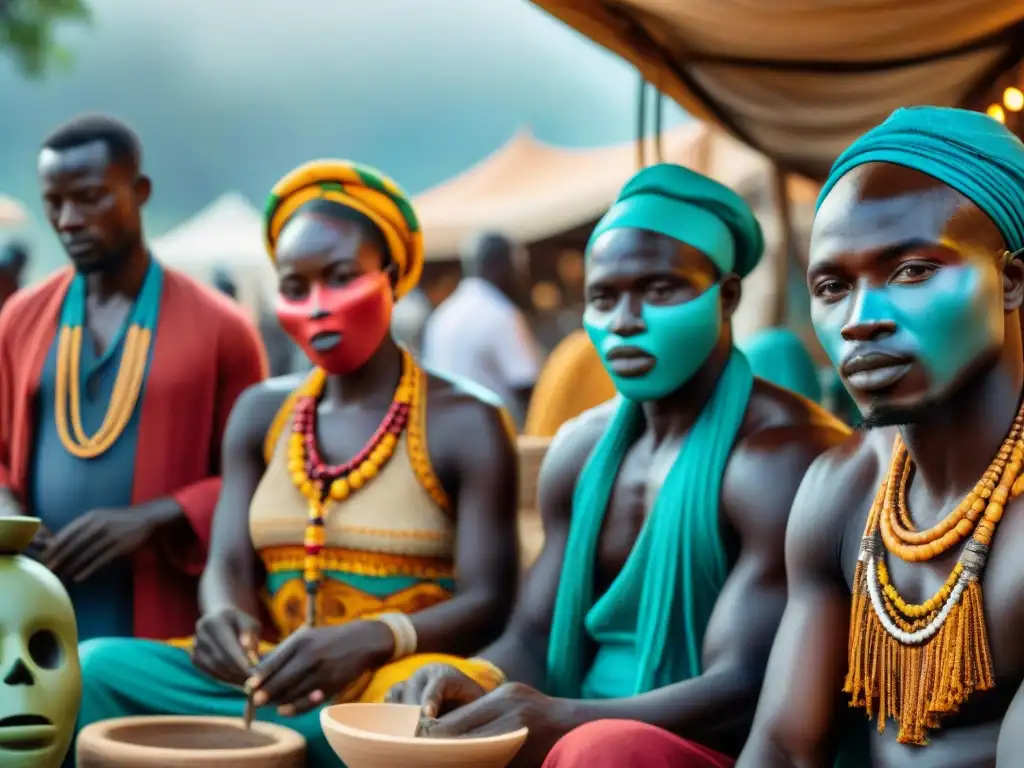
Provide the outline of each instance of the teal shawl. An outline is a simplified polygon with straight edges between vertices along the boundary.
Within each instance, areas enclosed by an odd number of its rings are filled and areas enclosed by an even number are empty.
[[[639,659],[634,694],[639,694],[701,674],[703,637],[714,606],[728,573],[728,561],[720,535],[719,519],[721,482],[751,395],[754,380],[747,359],[735,349],[714,393],[688,435],[667,476],[645,524],[647,543],[645,568],[634,569],[643,580],[635,645]],[[554,696],[579,699],[589,643],[584,620],[595,602],[594,585],[598,541],[611,493],[626,453],[643,430],[644,418],[640,404],[620,398],[615,412],[578,479],[573,502],[573,512],[556,602],[547,658],[547,691]],[[668,637],[670,628],[681,630],[681,636]]]

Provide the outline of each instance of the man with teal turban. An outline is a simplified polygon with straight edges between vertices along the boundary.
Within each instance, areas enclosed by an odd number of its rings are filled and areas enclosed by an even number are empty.
[[[541,471],[539,501],[547,538],[504,636],[481,654],[517,684],[486,695],[458,672],[443,667],[426,670],[396,692],[394,697],[422,704],[429,716],[462,704],[427,729],[428,735],[486,735],[528,726],[530,734],[516,765],[629,766],[628,750],[638,749],[646,762],[663,758],[678,766],[730,765],[744,739],[772,637],[785,601],[783,542],[788,511],[806,467],[819,453],[845,437],[845,428],[807,400],[754,379],[745,357],[733,346],[730,319],[741,296],[741,278],[755,267],[763,252],[762,232],[750,208],[733,191],[684,167],[664,164],[645,169],[631,179],[593,233],[587,248],[585,327],[620,396],[568,422],[555,437]]]
[[[787,556],[790,599],[777,637],[751,738],[738,763],[744,768],[830,765],[848,704],[877,727],[869,740],[870,757],[839,754],[850,766],[1020,766],[1024,749],[1024,651],[1019,641],[1024,625],[1019,602],[1024,575],[1021,489],[1024,485],[1024,370],[1020,318],[1024,287],[1024,146],[1006,127],[983,114],[948,108],[919,107],[900,110],[841,154],[822,190],[812,234],[808,279],[814,328],[866,426],[810,468],[791,516]]]

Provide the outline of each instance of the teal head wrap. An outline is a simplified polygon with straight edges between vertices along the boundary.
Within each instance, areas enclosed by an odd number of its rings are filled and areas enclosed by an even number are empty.
[[[750,207],[737,193],[709,178],[682,166],[671,164],[659,164],[642,169],[623,188],[616,201],[594,229],[588,247],[603,233],[613,229],[634,228],[656,232],[673,238],[700,250],[725,274],[736,272],[742,278],[755,268],[763,255],[764,245],[762,230]]]
[[[814,402],[821,402],[822,391],[817,368],[805,344],[796,333],[786,327],[762,329],[736,345],[748,359],[754,376],[801,395]]]
[[[964,195],[988,215],[1002,234],[1009,250],[1014,253],[1024,248],[1024,144],[1004,125],[984,114],[960,109],[923,106],[896,110],[886,121],[859,138],[837,159],[817,201],[818,208],[839,179],[858,166],[874,162],[891,163],[916,170],[935,178]]]
[[[588,253],[599,236],[614,229],[640,229],[665,235],[702,251],[723,274],[736,273],[743,277],[756,266],[763,253],[763,234],[754,214],[740,196],[724,186],[681,165],[661,164],[641,170],[625,185],[618,198],[591,235]],[[662,398],[687,383],[699,370],[713,350],[723,330],[720,291],[717,283],[692,300],[674,305],[644,304],[641,312],[646,331],[623,338],[614,331],[617,312],[599,312],[588,306],[583,319],[584,325],[620,394],[634,401],[648,401]],[[652,370],[640,376],[619,376],[607,356],[616,348],[625,346],[643,349],[657,361]]]

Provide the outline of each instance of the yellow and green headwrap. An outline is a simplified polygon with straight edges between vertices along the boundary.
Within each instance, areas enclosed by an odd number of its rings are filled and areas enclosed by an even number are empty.
[[[290,172],[275,185],[270,194],[264,212],[264,235],[268,254],[274,260],[277,240],[284,225],[303,204],[318,199],[329,200],[359,212],[375,223],[385,238],[391,257],[399,269],[395,293],[400,298],[416,287],[421,276],[424,258],[423,236],[415,211],[407,194],[397,183],[377,170],[346,160],[323,159],[310,162]]]

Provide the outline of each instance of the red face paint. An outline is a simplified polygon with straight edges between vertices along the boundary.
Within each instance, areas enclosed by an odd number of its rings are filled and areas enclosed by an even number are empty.
[[[347,375],[361,368],[379,347],[389,331],[394,299],[391,285],[386,273],[378,272],[362,276],[341,287],[326,286],[320,282],[313,283],[307,296],[298,301],[277,295],[276,313],[282,327],[304,351],[313,363],[332,375]]]

